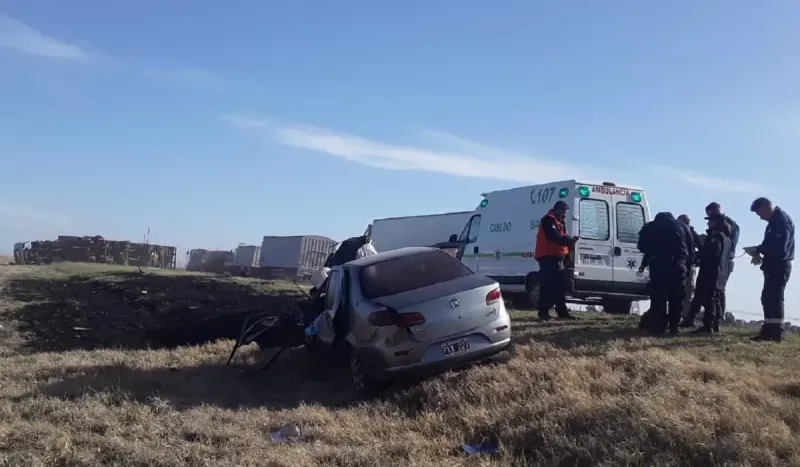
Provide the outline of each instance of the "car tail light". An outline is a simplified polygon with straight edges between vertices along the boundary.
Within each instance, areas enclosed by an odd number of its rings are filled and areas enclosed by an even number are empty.
[[[371,313],[368,317],[368,322],[373,326],[380,327],[389,326],[408,327],[420,325],[425,323],[425,317],[419,313],[393,313],[387,310],[381,310]]]
[[[499,288],[496,288],[489,292],[486,296],[486,304],[489,305],[495,303],[500,300],[501,300],[502,297],[501,292]]]

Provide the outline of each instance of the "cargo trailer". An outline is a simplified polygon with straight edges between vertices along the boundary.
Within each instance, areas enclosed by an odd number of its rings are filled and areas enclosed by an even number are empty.
[[[244,268],[257,267],[259,264],[261,253],[261,247],[254,245],[240,244],[237,248],[235,252],[234,266]]]
[[[315,235],[301,235],[297,236],[263,236],[259,265],[262,270],[259,274],[260,277],[283,277],[289,279],[310,279],[313,273],[322,267],[325,261],[336,245],[337,241],[327,237]]]
[[[432,246],[448,241],[452,235],[458,236],[474,211],[461,211],[456,212],[376,219],[368,226],[365,234],[369,235],[376,250],[382,252],[412,246]]]

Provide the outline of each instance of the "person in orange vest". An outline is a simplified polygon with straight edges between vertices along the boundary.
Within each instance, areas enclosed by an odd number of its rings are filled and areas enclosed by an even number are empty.
[[[565,223],[565,219],[569,208],[565,201],[557,201],[553,207],[540,221],[536,241],[534,256],[539,264],[539,292],[537,308],[540,320],[550,320],[550,308],[555,307],[558,318],[567,319],[572,318],[566,305],[567,281],[564,262],[570,251],[579,237],[572,237],[568,235]]]

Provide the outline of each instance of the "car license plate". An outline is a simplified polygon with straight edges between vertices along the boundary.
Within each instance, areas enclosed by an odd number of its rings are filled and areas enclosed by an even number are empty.
[[[469,339],[464,339],[456,341],[449,342],[442,344],[442,349],[444,356],[450,356],[462,353],[469,351],[471,347]]]
[[[596,257],[584,256],[580,259],[582,264],[591,265],[602,266],[605,264],[604,260],[600,257]]]

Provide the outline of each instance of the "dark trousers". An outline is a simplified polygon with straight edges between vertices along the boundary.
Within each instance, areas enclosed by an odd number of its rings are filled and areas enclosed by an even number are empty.
[[[686,318],[690,322],[694,322],[698,314],[704,307],[707,312],[710,308],[706,307],[707,297],[713,293],[708,293],[704,294],[697,290],[692,298],[690,310]],[[726,285],[717,290],[715,302],[718,302],[719,312],[722,315],[720,319],[724,319],[727,308],[726,307]],[[729,264],[729,271],[733,272],[733,260],[731,260]],[[728,277],[729,280],[730,275]]]
[[[781,335],[784,318],[784,297],[785,289],[791,274],[792,264],[788,261],[782,261],[771,263],[763,263],[762,268],[764,276],[764,283],[761,296],[761,302],[763,307],[764,317],[764,325],[761,331],[765,334],[774,335]]]
[[[555,307],[558,316],[564,316],[568,315],[568,310],[566,304],[567,283],[564,268],[564,262],[563,258],[553,257],[543,257],[537,259],[539,266],[539,280],[540,288],[537,308],[539,316],[549,315],[550,308]]]
[[[703,324],[703,328],[712,328],[717,330],[724,317],[724,312],[722,306],[722,297],[724,297],[724,289],[721,288],[713,290],[705,291],[696,291],[700,293],[700,301],[704,309]]]
[[[649,331],[653,334],[662,334],[667,326],[671,330],[677,330],[681,317],[685,296],[685,279],[687,272],[686,265],[675,263],[655,266],[652,262],[650,266],[651,276],[650,286],[651,306],[651,311],[654,315],[652,319],[652,327]]]

